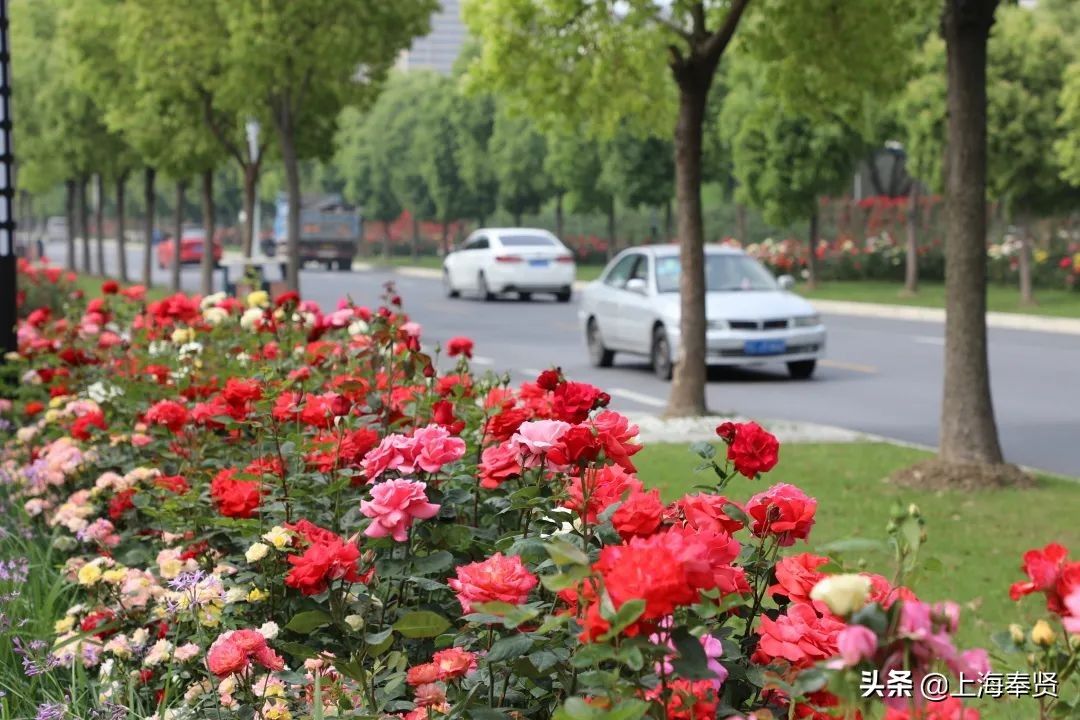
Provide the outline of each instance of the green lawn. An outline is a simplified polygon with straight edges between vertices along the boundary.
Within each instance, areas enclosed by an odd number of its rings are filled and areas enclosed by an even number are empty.
[[[838,281],[825,283],[812,292],[800,285],[795,290],[808,298],[815,299],[878,303],[940,308],[944,306],[944,286],[940,284],[923,284],[915,296],[902,296],[900,284],[882,281]],[[992,311],[1068,317],[1080,317],[1080,293],[1056,289],[1042,289],[1035,292],[1036,306],[1021,306],[1018,288],[991,284],[988,288],[988,309]]]
[[[1025,659],[1015,656],[1000,657],[990,642],[990,635],[1017,621],[1029,626],[1046,611],[1041,598],[1030,597],[1018,604],[1008,599],[1009,584],[1024,578],[1019,568],[1023,551],[1057,541],[1072,549],[1075,558],[1080,547],[1080,484],[1066,479],[1040,478],[1037,487],[1025,490],[1000,490],[975,493],[918,492],[890,485],[883,480],[891,472],[928,456],[925,452],[882,443],[784,445],[779,465],[761,481],[736,480],[727,488],[727,495],[738,502],[778,481],[795,484],[818,500],[817,520],[808,546],[798,542],[791,552],[810,551],[832,541],[849,538],[883,539],[893,502],[917,503],[926,519],[928,538],[922,557],[940,560],[941,570],[916,575],[910,585],[925,600],[953,599],[963,606],[959,643],[960,647],[986,647],[991,653],[996,671],[1025,671]],[[685,445],[653,444],[634,457],[644,483],[659,488],[668,501],[716,478],[711,472],[694,473],[699,460]],[[1011,720],[1037,713],[1033,701],[1026,699],[980,704],[984,720]],[[845,566],[891,575],[893,567],[887,555],[850,553],[842,556]]]

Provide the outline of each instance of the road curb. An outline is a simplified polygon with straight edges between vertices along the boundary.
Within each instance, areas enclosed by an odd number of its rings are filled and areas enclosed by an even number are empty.
[[[850,316],[942,323],[946,320],[946,310],[938,308],[929,308],[871,303],[809,299],[811,303],[820,313]],[[986,312],[987,326],[993,328],[1035,331],[1062,334],[1080,335],[1080,319],[1038,316],[1027,314],[995,312]]]

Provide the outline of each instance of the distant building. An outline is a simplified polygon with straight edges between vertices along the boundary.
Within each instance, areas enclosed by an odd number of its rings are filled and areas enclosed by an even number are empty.
[[[460,0],[441,0],[441,9],[431,17],[431,32],[426,36],[415,41],[410,50],[403,52],[398,61],[398,68],[402,70],[428,69],[445,74],[449,74],[467,38],[467,30],[460,16]]]

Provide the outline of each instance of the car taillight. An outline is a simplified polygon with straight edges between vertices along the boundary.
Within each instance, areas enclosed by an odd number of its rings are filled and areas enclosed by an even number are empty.
[[[556,262],[565,263],[574,263],[574,258],[571,254],[566,256],[559,256],[556,258]]]
[[[522,257],[510,255],[503,255],[501,256],[496,256],[494,261],[501,263],[518,263],[523,261]]]

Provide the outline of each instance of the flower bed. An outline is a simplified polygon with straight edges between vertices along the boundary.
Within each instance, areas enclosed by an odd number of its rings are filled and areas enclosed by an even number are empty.
[[[795,486],[762,481],[780,457],[776,439],[753,423],[721,425],[716,443],[696,446],[714,485],[666,505],[636,478],[637,428],[613,409],[602,390],[550,370],[514,389],[501,377],[472,372],[470,340],[456,337],[444,349],[427,347],[390,287],[380,309],[344,304],[328,313],[294,295],[192,298],[178,295],[153,303],[111,286],[93,300],[68,296],[62,310],[31,308],[19,329],[20,353],[8,366],[19,382],[3,405],[2,497],[11,532],[52,543],[69,603],[49,639],[25,637],[17,619],[0,614],[0,632],[13,643],[26,675],[6,674],[1,716],[22,717],[31,702],[39,717],[261,718],[352,717],[605,720],[677,718],[979,717],[956,700],[927,704],[917,690],[931,671],[972,678],[990,669],[986,651],[956,649],[957,606],[922,602],[903,582],[917,562],[924,531],[917,507],[898,510],[888,538],[898,563],[895,577],[843,572],[836,560],[794,550],[812,532],[817,502]],[[1076,667],[1080,611],[1080,566],[1053,544],[1024,558],[1030,581],[1013,586],[1014,596],[1042,592],[1058,628],[1017,629],[999,638],[1005,648],[1032,652],[1033,669],[1066,672]],[[867,673],[911,672],[913,697],[862,697]],[[0,613],[33,569],[11,557],[0,560]],[[78,716],[67,705],[75,695],[93,707]]]

